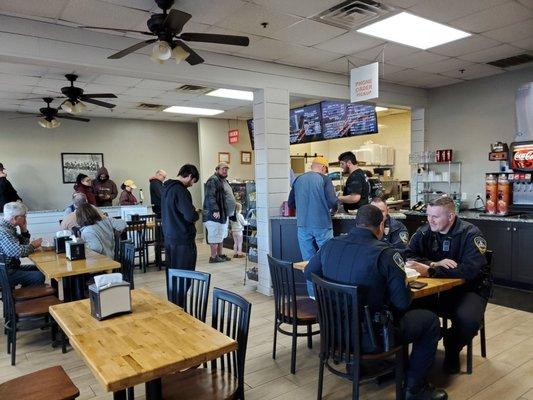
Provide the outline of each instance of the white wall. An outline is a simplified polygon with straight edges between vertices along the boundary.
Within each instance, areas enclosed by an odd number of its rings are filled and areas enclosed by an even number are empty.
[[[467,192],[469,205],[472,206],[477,193],[484,193],[484,178],[486,172],[498,171],[499,163],[488,161],[488,153],[490,149],[490,143],[501,141],[509,143],[513,141],[516,129],[515,106],[515,96],[517,88],[527,82],[533,81],[533,67],[460,84],[429,90],[429,106],[426,112],[428,125],[425,138],[428,150],[452,148],[454,152],[454,160],[462,162],[462,193]]]
[[[246,121],[240,120],[239,121],[233,120],[206,118],[200,118],[198,122],[198,140],[200,152],[200,181],[204,182],[214,173],[214,169],[218,163],[218,152],[226,152],[230,153],[230,162],[229,179],[250,180],[255,179],[255,162],[250,140]],[[239,129],[239,142],[235,144],[228,144],[228,129]],[[252,151],[252,164],[241,164],[241,151]]]
[[[89,123],[76,122],[63,120],[61,126],[52,130],[43,129],[37,123],[37,118],[10,119],[21,114],[0,113],[0,160],[8,170],[8,178],[31,210],[63,209],[70,201],[74,185],[62,183],[61,152],[84,152],[104,153],[104,163],[118,187],[125,178],[133,179],[145,194],[145,202],[150,203],[148,178],[159,168],[165,169],[170,177],[175,177],[180,166],[185,163],[199,164],[197,132],[196,124],[108,118],[92,118]],[[199,185],[191,189],[195,205],[201,206]]]

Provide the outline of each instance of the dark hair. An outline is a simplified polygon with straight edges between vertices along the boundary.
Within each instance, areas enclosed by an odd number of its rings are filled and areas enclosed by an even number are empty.
[[[96,209],[90,204],[86,203],[79,206],[76,210],[76,222],[79,227],[82,227],[92,225],[101,220],[102,218]]]
[[[78,174],[76,178],[76,182],[77,184],[81,184],[82,180],[86,178],[87,177],[89,176],[81,173],[79,174]]]
[[[373,173],[368,170],[363,170],[363,171],[368,178],[373,177]]]
[[[357,212],[356,219],[355,223],[357,227],[369,228],[374,229],[380,225],[383,220],[383,215],[380,209],[373,205],[368,204],[359,208]]]
[[[120,187],[121,187],[122,190],[125,190],[126,188],[126,186],[123,182]]]
[[[354,153],[350,151],[349,151],[341,153],[338,158],[339,162],[341,161],[346,162],[350,161],[354,165],[358,162]]]
[[[199,180],[199,172],[196,166],[195,166],[191,164],[184,164],[180,169],[178,173],[179,176],[183,178],[187,178],[189,175],[198,182]]]

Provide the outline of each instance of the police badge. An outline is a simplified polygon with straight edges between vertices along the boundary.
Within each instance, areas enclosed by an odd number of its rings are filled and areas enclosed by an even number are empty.
[[[402,243],[407,244],[409,239],[409,235],[407,231],[403,231],[399,233],[399,237],[402,242]]]
[[[478,236],[474,238],[474,243],[475,245],[478,249],[481,254],[485,254],[485,253],[487,249],[487,244],[485,239],[479,236]]]
[[[396,252],[393,256],[393,260],[396,264],[401,270],[405,271],[405,263],[401,255],[399,255],[401,254]]]

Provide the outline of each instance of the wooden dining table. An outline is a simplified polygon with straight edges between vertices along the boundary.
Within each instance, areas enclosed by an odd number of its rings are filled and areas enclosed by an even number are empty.
[[[122,267],[119,263],[108,257],[86,248],[85,253],[86,259],[69,261],[64,253],[58,254],[53,251],[37,251],[29,255],[30,260],[34,262],[36,266],[45,276],[53,282],[61,280],[63,285],[63,301],[70,301],[78,299],[82,297],[81,290],[83,275],[109,271]]]
[[[114,393],[114,399],[125,399],[127,389],[140,384],[146,384],[146,398],[150,400],[162,399],[161,377],[187,369],[215,359],[237,349],[237,342],[208,325],[193,317],[174,304],[157,296],[146,289],[131,290],[132,312],[100,321],[90,316],[90,304],[88,299],[65,303],[50,307],[50,313],[55,320],[68,337],[72,346],[89,367],[106,391]]]
[[[420,289],[411,288],[412,299],[415,299],[432,295],[437,294],[461,285],[465,282],[463,279],[453,278],[438,278],[418,277],[415,281],[425,283],[428,285]],[[298,269],[296,270],[304,271],[309,261],[302,261],[300,262],[293,263],[293,268]]]

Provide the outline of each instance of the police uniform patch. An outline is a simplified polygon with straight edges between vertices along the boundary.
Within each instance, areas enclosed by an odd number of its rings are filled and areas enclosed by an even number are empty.
[[[476,236],[474,239],[474,243],[475,245],[478,249],[481,254],[485,254],[485,253],[487,249],[487,243],[485,239],[479,236]]]
[[[393,256],[393,260],[396,264],[401,270],[405,271],[405,263],[400,253],[395,253]]]
[[[403,231],[399,233],[399,237],[401,241],[405,244],[407,244],[409,239],[409,236],[407,231]]]

